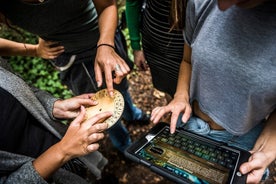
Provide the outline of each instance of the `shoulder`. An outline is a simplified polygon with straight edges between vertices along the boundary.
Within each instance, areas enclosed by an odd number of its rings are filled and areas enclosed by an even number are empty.
[[[216,0],[188,0],[186,9],[185,28],[185,32],[184,30],[185,35],[185,39],[188,44],[190,45],[192,41],[194,35],[199,29],[212,10],[213,10],[216,5]]]
[[[207,10],[208,10],[208,7],[211,8],[215,5],[216,5],[216,0],[188,0],[187,5],[187,13],[191,13],[195,16],[199,16],[200,15]]]

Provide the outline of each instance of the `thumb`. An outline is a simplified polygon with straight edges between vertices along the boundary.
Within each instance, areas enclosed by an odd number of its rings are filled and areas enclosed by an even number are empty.
[[[70,126],[80,126],[80,124],[84,121],[86,113],[86,111],[84,106],[81,106],[80,108],[80,112],[78,116],[71,122]]]
[[[245,163],[243,163],[240,167],[239,169],[242,174],[248,174],[251,170],[251,165],[247,162]]]
[[[262,154],[258,153],[255,153],[250,156],[248,161],[244,163],[240,166],[240,172],[243,174],[247,174],[255,170],[256,173],[256,170],[259,170],[263,168],[264,166],[263,159],[260,158],[263,158]]]

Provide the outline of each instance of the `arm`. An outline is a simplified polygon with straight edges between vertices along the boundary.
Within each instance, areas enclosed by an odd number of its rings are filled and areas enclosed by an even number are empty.
[[[124,77],[130,72],[130,69],[126,63],[115,51],[112,47],[106,46],[102,46],[98,47],[96,56],[95,61],[95,76],[98,86],[101,86],[103,82],[102,72],[104,72],[106,85],[110,95],[113,96],[113,82],[119,84]],[[114,46],[114,40],[118,17],[117,16],[117,10],[116,1],[112,0],[94,0],[94,3],[97,10],[99,16],[98,21],[99,19],[99,25],[100,37],[97,45],[108,44]],[[114,80],[112,77],[112,71],[115,71],[115,76]],[[114,70],[116,69],[115,65],[119,65],[119,70]]]
[[[148,65],[146,63],[145,57],[140,45],[141,39],[140,29],[141,17],[142,0],[126,0],[126,17],[127,25],[129,32],[131,47],[133,51],[134,58],[134,62],[138,68],[138,69],[142,70],[146,70],[148,69]]]
[[[15,55],[22,56],[37,56],[37,49],[38,45],[28,44],[21,43],[13,41],[8,40],[6,39],[0,38],[0,55],[3,56],[17,56]]]
[[[126,15],[127,27],[128,27],[131,44],[131,48],[134,50],[141,50],[141,46],[140,43],[141,39],[140,32],[140,28],[141,12],[142,0],[126,0]]]
[[[240,171],[244,174],[248,174],[247,179],[247,183],[259,183],[262,177],[265,170],[276,158],[276,143],[275,145],[276,139],[276,110],[274,110],[274,111],[269,117],[266,122],[266,124],[262,132],[258,138],[251,152],[252,154],[248,161],[240,166]]]
[[[178,81],[176,92],[173,99],[168,105],[161,107],[157,107],[152,111],[151,120],[154,123],[158,123],[160,119],[165,113],[169,113],[170,112],[172,113],[171,118],[171,123],[170,127],[171,133],[175,132],[177,120],[180,113],[183,112],[182,121],[183,123],[187,122],[190,117],[192,111],[189,102],[189,90],[191,75],[191,57],[192,49],[186,44],[185,43],[184,49],[184,53],[179,72]]]
[[[3,56],[25,56],[40,57],[46,59],[53,59],[59,55],[63,52],[64,52],[64,48],[63,46],[59,46],[56,42],[46,41],[40,38],[39,39],[39,43],[37,44],[29,44],[21,43],[1,38],[0,39],[0,55]]]

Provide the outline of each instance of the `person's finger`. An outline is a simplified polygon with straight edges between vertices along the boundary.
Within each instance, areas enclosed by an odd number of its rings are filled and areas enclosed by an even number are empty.
[[[260,179],[261,179],[266,167],[264,163],[265,157],[265,155],[261,153],[255,153],[253,154],[252,154],[248,161],[242,164],[239,169],[242,174],[248,174],[247,178],[247,182],[250,183],[256,183],[260,181]]]
[[[110,67],[106,67],[105,70],[104,75],[105,73],[105,79],[107,90],[110,96],[112,97],[114,96],[113,81],[112,74],[112,70]],[[115,69],[115,68],[113,69],[114,71]]]
[[[62,46],[56,46],[58,47],[53,47],[49,49],[50,52],[54,54],[63,52],[64,51],[64,47]]]
[[[170,129],[170,133],[173,134],[175,132],[176,128],[177,121],[180,113],[178,112],[174,112],[176,111],[172,112],[171,117]]]
[[[97,133],[105,131],[108,127],[108,124],[104,122],[105,123],[99,123],[99,122],[95,124],[89,128],[89,133],[91,134],[96,133],[99,132]]]
[[[165,107],[161,107],[158,111],[157,113],[156,111],[156,113],[152,121],[152,122],[156,124],[156,122],[157,124],[164,115],[165,114],[171,111],[169,109],[166,105]]]
[[[128,66],[125,62],[124,60],[120,59],[118,60],[120,61],[116,64],[115,64],[114,68],[115,74],[115,78],[113,79],[114,83],[119,84],[125,77],[129,72],[130,70]]]
[[[86,112],[84,107],[82,106],[81,106],[79,114],[71,123],[70,126],[80,126],[80,125],[83,121],[85,118],[85,114]]]
[[[185,111],[182,117],[182,122],[185,123],[189,120],[190,116],[191,116],[192,110],[190,106],[186,106],[185,109]]]
[[[76,98],[74,102],[75,105],[70,106],[70,104],[68,105],[68,109],[75,108],[79,108],[80,105],[87,107],[92,106],[94,106],[98,104],[98,101],[96,100],[88,99],[80,98]]]
[[[254,159],[255,156],[253,155],[249,158],[248,162],[243,163],[240,167],[240,172],[243,174],[247,174],[253,170],[254,169],[260,169],[262,166],[262,161],[259,159]]]
[[[87,146],[87,151],[89,152],[93,152],[98,150],[99,148],[99,144],[98,143],[94,143]]]
[[[95,133],[91,134],[88,138],[89,144],[92,144],[98,142],[98,141],[103,139],[104,138],[104,134],[102,133]]]
[[[140,67],[142,71],[146,71],[148,68],[147,62],[146,61],[142,61],[141,63],[141,67]]]
[[[61,42],[53,41],[48,41],[46,42],[49,47],[50,48],[54,48],[60,46],[61,46],[60,43]]]
[[[95,79],[97,83],[97,87],[101,87],[102,86],[103,78],[101,69],[99,65],[97,64],[96,63],[94,67],[95,75]]]
[[[97,123],[101,123],[102,122],[108,118],[112,116],[112,112],[108,111],[104,112],[97,114],[89,119],[87,119],[87,120],[83,122],[83,126],[86,126],[90,128],[92,126]]]
[[[115,74],[114,72],[115,76],[115,78],[121,78],[119,77],[124,76],[124,73],[122,68],[120,64],[115,64],[114,70]]]
[[[128,66],[125,62],[124,60],[119,59],[119,61],[115,64],[114,69],[114,70],[116,73],[120,73],[122,77],[123,76],[124,76],[129,73],[130,70]]]
[[[161,107],[158,106],[154,108],[151,113],[150,122],[151,120],[154,124],[156,122],[155,119],[157,115],[161,108]]]

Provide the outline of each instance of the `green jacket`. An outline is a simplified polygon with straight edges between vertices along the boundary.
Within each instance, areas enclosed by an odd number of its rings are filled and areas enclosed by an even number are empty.
[[[131,48],[134,50],[141,50],[141,36],[140,31],[141,15],[141,11],[144,0],[126,0],[126,19],[129,32],[129,34],[131,42]]]

